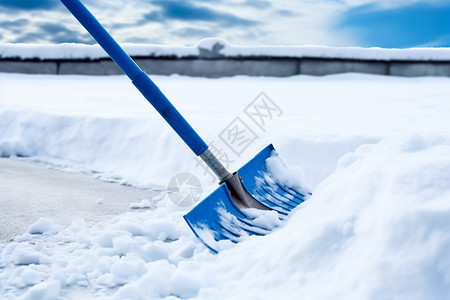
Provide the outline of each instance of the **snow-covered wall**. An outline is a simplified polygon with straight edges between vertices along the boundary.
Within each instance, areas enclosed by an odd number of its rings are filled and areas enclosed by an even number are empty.
[[[176,74],[192,76],[217,77],[239,75],[264,76],[290,76],[298,74],[319,75],[352,72],[404,76],[450,76],[450,48],[421,48],[399,49],[313,46],[240,46],[232,45],[221,39],[210,38],[202,40],[195,46],[176,46],[124,44],[124,48],[138,63],[148,73],[165,75]],[[99,45],[66,44],[54,45],[8,44],[0,44],[0,72],[59,74],[79,74],[102,75],[122,74]]]
[[[180,45],[172,46],[148,44],[123,44],[123,48],[133,57],[171,57],[182,58],[191,57],[214,58],[225,57],[229,58],[244,57],[303,58],[349,59],[364,60],[392,60],[425,61],[450,61],[450,48],[424,48],[394,49],[347,47],[309,46],[242,46],[232,45],[223,39],[210,38],[201,40],[196,46],[184,46]],[[65,43],[52,45],[38,44],[0,44],[0,58],[34,59],[45,60],[78,59],[99,59],[109,57],[99,45]]]

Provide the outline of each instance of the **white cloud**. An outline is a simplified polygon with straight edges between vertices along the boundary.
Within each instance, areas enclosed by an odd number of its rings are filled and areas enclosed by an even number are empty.
[[[343,0],[344,3],[349,7],[353,7],[365,5],[375,5],[373,6],[378,7],[381,9],[392,9],[411,5],[420,2],[430,4],[441,4],[446,3],[449,1],[447,0]]]
[[[266,1],[246,0],[215,1],[201,0],[182,0],[185,4],[190,3],[221,15],[231,15],[239,19],[257,23],[253,25],[231,26],[209,20],[191,20],[180,18],[165,18],[154,20],[145,20],[144,15],[151,13],[157,13],[163,8],[154,1],[134,0],[125,1],[109,0],[98,1],[86,0],[84,2],[93,13],[115,38],[120,42],[159,43],[166,44],[184,44],[189,45],[196,44],[199,39],[211,36],[225,38],[231,43],[244,45],[257,44],[278,44],[282,45],[303,44],[319,44],[335,46],[357,45],[358,41],[349,33],[343,33],[335,29],[335,21],[347,10],[351,7],[375,3],[381,7],[391,7],[411,4],[422,0],[316,0],[301,0],[297,1],[287,0]],[[42,10],[9,12],[0,12],[0,24],[3,20],[14,21],[25,18],[30,24],[23,24],[20,31],[11,26],[0,26],[0,42],[8,42],[27,41],[35,43],[53,43],[63,41],[66,34],[67,40],[82,41],[87,42],[92,41],[74,18],[61,6],[54,10]],[[56,33],[49,30],[45,31],[41,24],[52,23],[65,27],[66,31]],[[429,0],[437,3],[449,0]]]

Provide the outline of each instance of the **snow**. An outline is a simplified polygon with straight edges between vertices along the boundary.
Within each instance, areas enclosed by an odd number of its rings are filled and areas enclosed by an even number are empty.
[[[28,231],[28,233],[33,234],[41,234],[49,232],[55,231],[55,225],[54,221],[46,218],[40,218],[37,222],[29,226]]]
[[[213,254],[197,240],[181,217],[190,209],[177,206],[167,197],[157,202],[155,209],[133,209],[106,222],[88,224],[82,219],[74,219],[70,226],[64,227],[42,218],[13,242],[0,245],[0,294],[6,298],[42,299],[94,297],[112,299],[144,299],[167,298],[230,299],[244,296],[250,299],[394,299],[448,299],[450,295],[450,124],[450,78],[402,78],[355,74],[346,74],[322,77],[297,76],[283,79],[240,77],[212,79],[154,76],[154,80],[205,139],[229,156],[229,170],[235,170],[269,143],[273,143],[289,170],[269,158],[267,166],[281,180],[292,186],[308,185],[314,194],[280,225],[272,213],[262,214],[255,220],[275,229],[263,237],[252,236],[237,244],[224,244],[218,255]],[[187,148],[137,92],[124,76],[95,77],[0,74],[0,155],[51,164],[55,167],[129,185],[165,190],[172,176],[184,172],[194,173],[202,184],[202,199],[216,187],[216,183],[194,158]],[[234,154],[219,137],[237,115],[259,136],[239,155]],[[266,119],[266,126],[262,129],[253,124],[244,110],[262,90],[284,111],[281,116]],[[145,198],[135,206],[145,206]]]
[[[26,300],[50,299],[59,299],[60,287],[61,289],[60,284],[59,282],[55,280],[55,281],[44,282],[36,285],[29,289],[22,299]]]
[[[51,44],[33,44],[11,43],[2,43],[0,46],[0,58],[7,58],[36,59],[95,59],[108,57],[107,53],[98,45],[79,44],[73,43]],[[198,54],[198,50],[196,47],[176,46],[155,45],[135,44],[122,44],[124,50],[131,55],[136,56],[175,56],[179,57],[194,56]]]
[[[249,217],[250,220],[251,218],[251,224],[261,228],[266,229],[270,231],[274,229],[282,224],[278,214],[276,211],[271,210],[263,211],[252,208],[248,208],[243,210],[244,214]]]
[[[170,46],[153,44],[122,44],[124,50],[132,56],[166,57],[171,56],[180,58],[184,57],[203,56],[209,57],[210,55],[231,57],[250,56],[289,57],[303,58],[301,57],[324,58],[382,60],[450,60],[450,48],[425,48],[393,49],[349,47],[336,47],[309,45],[295,46],[279,46],[265,45],[245,46],[233,45],[220,38],[206,38],[192,46],[174,45]],[[0,58],[39,59],[43,60],[52,59],[96,59],[108,57],[105,51],[98,45],[91,45],[70,43],[56,44],[24,44],[2,43],[0,47]]]
[[[133,203],[130,204],[130,208],[135,209],[141,209],[150,208],[151,206],[151,204],[149,200],[148,199],[144,199],[139,202]]]

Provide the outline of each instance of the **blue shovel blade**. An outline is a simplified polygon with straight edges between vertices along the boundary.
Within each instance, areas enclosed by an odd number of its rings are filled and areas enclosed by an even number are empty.
[[[216,253],[220,250],[227,247],[231,244],[240,242],[250,235],[267,235],[273,227],[256,221],[256,217],[254,213],[249,214],[248,211],[239,209],[232,200],[225,182],[184,216],[184,218],[197,237],[211,250]],[[237,171],[244,187],[257,201],[277,213],[280,220],[284,220],[292,210],[309,197],[311,193],[289,186],[268,170],[267,165],[267,159],[276,160],[284,166],[273,146],[269,145]]]

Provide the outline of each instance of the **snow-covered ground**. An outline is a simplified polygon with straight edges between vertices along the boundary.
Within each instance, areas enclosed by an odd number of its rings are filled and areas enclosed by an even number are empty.
[[[175,206],[167,197],[158,202],[158,209],[133,211],[91,226],[81,219],[75,219],[69,227],[63,227],[48,219],[42,219],[12,243],[0,245],[0,298],[43,299],[93,297],[124,299],[184,298],[223,299],[242,297],[250,299],[448,299],[450,295],[450,91],[450,78],[405,78],[347,74],[322,77],[295,76],[290,78],[240,77],[214,79],[154,76],[154,80],[208,143],[212,143],[231,170],[235,170],[269,143],[273,143],[292,173],[313,191],[312,197],[300,206],[286,223],[265,237],[252,237],[216,255],[212,254],[194,236],[181,217],[191,208]],[[185,172],[194,173],[201,181],[203,198],[217,186],[190,151],[139,94],[124,76],[97,77],[79,76],[45,76],[0,74],[0,156],[19,156],[29,160],[44,162],[68,171],[84,172],[103,179],[141,187],[164,189],[174,175]],[[253,132],[251,143],[238,149],[225,136],[237,122]],[[272,110],[259,106],[261,116],[251,115],[262,96]]]

